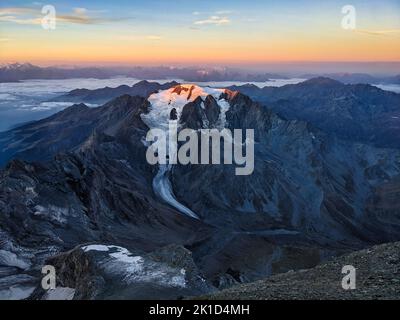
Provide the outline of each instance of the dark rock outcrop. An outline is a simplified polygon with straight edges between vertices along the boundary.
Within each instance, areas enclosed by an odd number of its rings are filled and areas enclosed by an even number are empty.
[[[191,257],[191,253],[183,247],[175,245],[169,246],[148,254],[132,253],[126,249],[118,246],[93,244],[77,248],[49,259],[46,264],[54,266],[58,275],[58,288],[47,292],[40,288],[36,289],[33,298],[48,300],[63,288],[68,288],[68,294],[73,293],[72,298],[78,300],[88,300],[99,299],[103,300],[152,299],[176,299],[186,296],[191,296],[211,292],[215,290],[202,276],[199,272]]]

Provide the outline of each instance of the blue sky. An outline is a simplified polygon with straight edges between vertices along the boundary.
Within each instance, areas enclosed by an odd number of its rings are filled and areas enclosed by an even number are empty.
[[[400,0],[384,0],[380,1],[364,0],[350,1],[357,11],[357,32],[346,32],[341,28],[342,8],[348,1],[285,0],[277,1],[257,0],[253,1],[233,0],[229,1],[209,0],[173,1],[157,0],[137,1],[133,0],[107,1],[102,0],[80,1],[51,1],[50,3],[2,0],[0,7],[0,60],[10,60],[14,55],[15,59],[65,61],[143,61],[166,62],[174,60],[213,61],[249,61],[302,60],[306,61],[321,60],[400,60],[398,52],[400,39]],[[58,17],[57,31],[45,32],[40,27],[41,9],[44,4],[51,4],[56,8]],[[51,57],[44,57],[49,52]]]

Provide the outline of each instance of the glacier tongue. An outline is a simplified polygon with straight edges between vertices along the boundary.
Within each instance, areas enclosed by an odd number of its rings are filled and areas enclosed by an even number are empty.
[[[160,165],[159,170],[153,181],[153,188],[156,194],[161,198],[172,206],[177,209],[182,213],[186,215],[195,219],[199,219],[198,215],[188,208],[176,200],[175,195],[174,197],[172,186],[168,178],[168,173],[171,168],[171,165]]]

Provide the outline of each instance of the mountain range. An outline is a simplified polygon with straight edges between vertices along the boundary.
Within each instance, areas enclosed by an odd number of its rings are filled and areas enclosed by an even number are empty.
[[[301,78],[310,79],[318,77],[324,77],[339,81],[345,84],[400,84],[400,75],[390,76],[380,76],[372,75],[364,73],[331,73],[327,74],[321,73],[323,74],[305,74],[300,76]]]
[[[118,66],[108,67],[62,67],[58,66],[44,67],[37,66],[30,63],[9,63],[7,64],[0,64],[0,82],[15,82],[23,80],[38,79],[63,79],[88,78],[105,79],[120,76],[131,77],[141,79],[182,79],[193,82],[210,81],[267,81],[270,79],[287,79],[286,77],[275,73],[257,72],[250,72],[232,68],[193,67],[167,67],[163,66],[155,67],[122,67]]]
[[[22,80],[37,79],[58,79],[81,78],[93,78],[102,79],[111,77],[116,74],[104,69],[91,67],[81,68],[71,68],[49,67],[41,67],[28,63],[10,63],[6,64],[0,65],[0,82],[17,82]]]
[[[52,100],[53,101],[65,101],[82,103],[103,104],[111,100],[123,95],[140,96],[145,98],[149,97],[152,93],[172,87],[179,84],[176,81],[168,82],[164,84],[160,84],[156,82],[151,82],[144,80],[130,86],[126,85],[122,85],[118,87],[114,88],[107,87],[93,90],[85,89],[79,89],[73,90]]]
[[[122,95],[97,108],[90,108],[83,104],[76,104],[48,118],[0,134],[1,161],[5,167],[0,172],[0,296],[42,299],[50,299],[52,294],[59,297],[96,299],[175,298],[207,294],[240,283],[245,283],[288,271],[313,267],[326,259],[376,244],[400,240],[400,149],[378,147],[376,142],[360,139],[346,139],[338,132],[284,114],[277,106],[293,104],[295,112],[308,99],[311,108],[318,108],[335,122],[346,116],[345,104],[355,108],[350,122],[397,111],[399,95],[389,93],[370,86],[347,86],[328,79],[314,79],[302,84],[275,89],[248,87],[221,89],[218,95],[202,94],[208,90],[192,85],[181,86],[174,83],[162,87],[142,81],[143,91],[138,96]],[[187,100],[178,116],[181,129],[218,128],[222,118],[227,129],[255,129],[255,170],[252,176],[235,176],[233,165],[175,165],[165,172],[147,163],[144,139],[149,128],[148,115],[154,111],[154,89],[179,101]],[[40,269],[43,264],[53,264],[61,275],[61,287],[54,292],[43,292],[39,287]],[[171,115],[173,103],[158,106]],[[179,208],[189,208],[199,219],[192,218]],[[136,93],[139,87],[123,87]],[[200,92],[199,96],[192,96],[187,92]]]
[[[346,84],[387,84],[396,85],[400,84],[400,75],[374,75],[363,73],[324,73],[302,74],[298,73],[294,74],[258,71],[226,67],[222,68],[206,67],[177,67],[165,66],[151,67],[129,66],[76,67],[56,66],[43,67],[27,63],[6,63],[0,65],[0,82],[14,82],[33,79],[63,79],[86,78],[106,79],[118,76],[132,77],[139,79],[181,79],[187,82],[217,82],[226,81],[249,82],[265,82],[271,79],[288,79],[292,77],[306,79],[310,79],[318,77],[328,77]]]
[[[262,88],[252,85],[230,87],[231,90],[239,90],[253,99],[267,106],[283,117],[290,120],[303,120],[319,128],[325,132],[332,134],[342,139],[370,144],[380,147],[400,148],[400,95],[395,93],[382,90],[372,85],[362,84],[346,85],[340,82],[327,78],[315,78],[296,85],[288,85],[278,88],[268,87]]]
[[[320,77],[311,79],[301,83],[279,87],[268,87],[260,88],[255,85],[250,84],[238,86],[233,86],[226,88],[235,91],[239,91],[271,109],[283,117],[290,120],[303,120],[326,132],[334,135],[342,139],[371,144],[379,147],[400,148],[400,95],[395,93],[382,90],[374,86],[365,84],[345,84],[328,78]],[[147,97],[153,92],[175,84],[175,81],[164,85],[142,81],[130,87],[125,85],[115,88],[104,88],[93,90],[82,89],[74,90],[53,100],[58,101],[66,101],[82,103],[93,103],[102,104],[123,94],[136,95]]]

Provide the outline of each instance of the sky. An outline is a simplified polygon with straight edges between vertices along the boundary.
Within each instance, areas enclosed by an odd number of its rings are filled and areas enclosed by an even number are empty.
[[[344,1],[290,0],[271,1],[265,0],[232,0],[228,1],[212,0],[180,0],[168,1],[164,0],[74,1],[51,1],[47,3],[12,0],[2,0],[0,4],[0,62],[30,62],[45,65],[55,64],[78,65],[92,64],[147,65],[171,64],[178,65],[220,64],[229,65],[258,65],[276,63],[342,61],[359,62],[400,62],[400,0],[348,0]],[[42,9],[44,5],[53,5],[56,11],[56,29],[47,30],[42,27]],[[342,13],[342,7],[350,3],[355,9],[355,29],[342,28],[342,20],[347,15]]]

